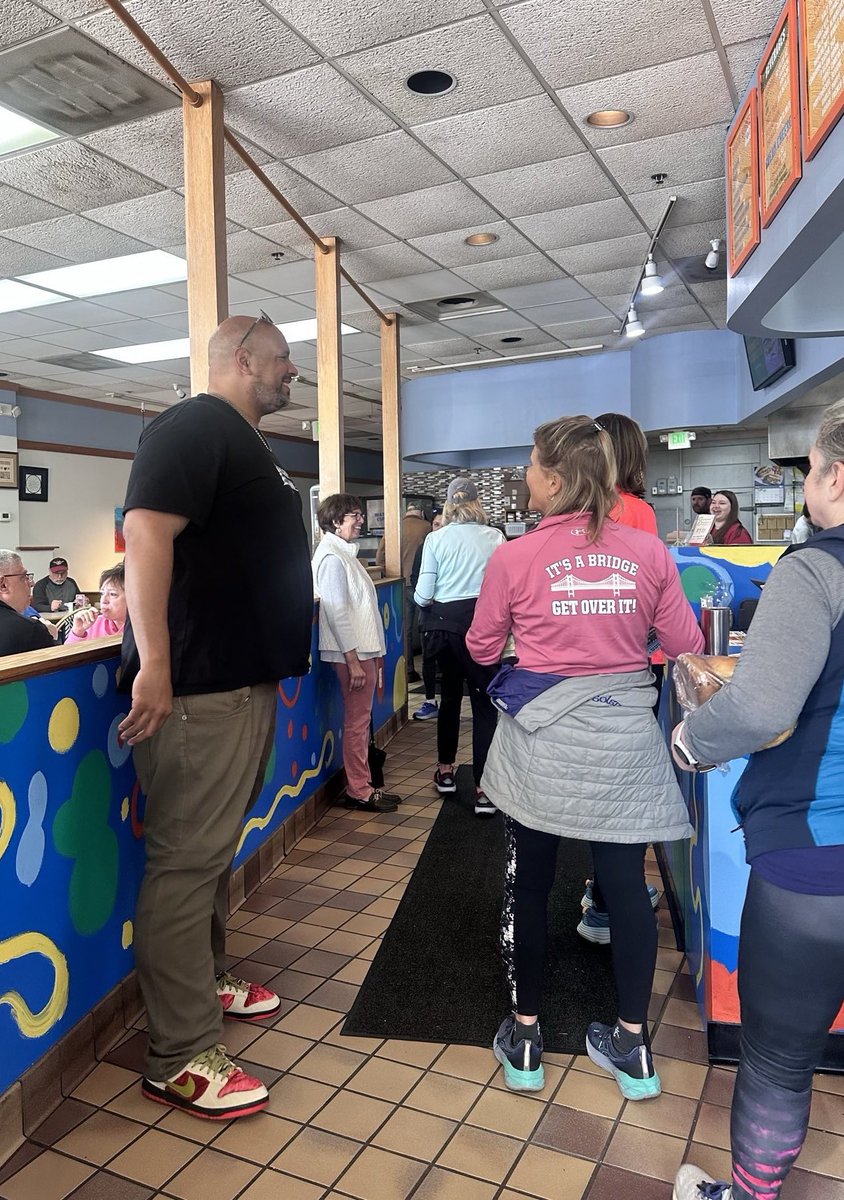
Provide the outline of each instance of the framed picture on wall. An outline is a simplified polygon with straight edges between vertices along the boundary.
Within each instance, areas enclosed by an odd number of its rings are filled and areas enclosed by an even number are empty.
[[[768,226],[801,177],[802,167],[800,132],[800,106],[797,5],[796,0],[787,0],[764,52],[757,71],[758,109],[758,130],[762,227]]]
[[[752,87],[740,109],[727,139],[726,153],[727,171],[728,262],[730,277],[735,276],[759,244],[760,234],[757,119],[757,90]]]
[[[18,488],[18,458],[17,453],[9,451],[0,451],[0,488]]]
[[[20,466],[18,486],[19,498],[24,501],[48,502],[48,485],[49,473],[48,468],[29,466]]]

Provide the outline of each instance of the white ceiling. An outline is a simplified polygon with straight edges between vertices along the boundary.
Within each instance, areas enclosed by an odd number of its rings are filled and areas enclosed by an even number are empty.
[[[653,333],[724,325],[725,284],[688,286],[671,271],[671,259],[706,252],[710,238],[724,237],[723,141],[726,128],[777,16],[780,0],[549,0],[495,4],[493,0],[319,0],[134,0],[128,9],[188,79],[215,78],[225,91],[227,120],[276,184],[319,233],[343,238],[345,266],[383,308],[403,310],[403,369],[603,342],[608,349],[630,349],[616,334],[653,229],[671,193],[679,197],[657,257],[670,282],[663,294],[640,304],[640,317]],[[152,116],[0,158],[0,278],[156,247],[184,253],[180,110],[175,107]],[[167,404],[188,380],[185,360],[86,373],[42,362],[50,356],[183,336],[187,331],[185,286],[175,284],[0,316],[0,369],[21,385],[102,400]],[[231,312],[255,314],[260,306],[278,321],[310,318],[315,308],[310,243],[251,174],[228,156],[227,204]],[[15,0],[0,36],[0,53],[70,24],[162,83],[165,76],[100,0]],[[348,441],[375,446],[380,422],[377,320],[351,288],[345,287],[343,319],[365,332],[344,339]],[[445,323],[425,321],[400,305],[482,288],[507,311]],[[421,68],[449,71],[458,85],[444,96],[420,97],[406,89],[405,77]],[[292,434],[315,413],[316,389],[303,383],[295,388],[296,410],[269,423]],[[593,129],[582,122],[592,109],[630,109],[635,120],[616,130]],[[306,378],[315,378],[315,345],[296,344],[293,357]],[[499,236],[491,247],[469,248],[467,234],[489,229]],[[668,174],[662,189],[650,180],[656,171]]]

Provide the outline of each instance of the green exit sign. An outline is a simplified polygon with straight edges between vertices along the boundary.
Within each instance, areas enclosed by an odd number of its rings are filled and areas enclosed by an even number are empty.
[[[678,430],[679,431],[672,431],[668,433],[668,449],[683,449],[690,448],[691,444],[690,432]]]

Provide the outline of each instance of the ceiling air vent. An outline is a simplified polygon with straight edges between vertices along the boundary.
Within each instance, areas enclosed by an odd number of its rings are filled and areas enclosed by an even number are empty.
[[[14,47],[0,55],[0,103],[39,123],[69,135],[78,136],[177,106],[180,102],[177,95],[110,52],[75,29],[66,28]]]
[[[480,292],[467,292],[435,299],[423,300],[416,302],[403,302],[405,307],[428,321],[456,321],[465,316],[505,311],[506,307],[488,293]]]
[[[82,371],[106,371],[116,368],[125,369],[126,363],[84,352],[53,356],[36,360],[44,363],[61,367],[66,369]]]

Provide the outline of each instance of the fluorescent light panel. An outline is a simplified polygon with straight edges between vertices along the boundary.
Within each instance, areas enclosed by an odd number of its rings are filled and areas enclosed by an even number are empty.
[[[65,301],[66,297],[32,287],[13,279],[0,280],[0,313],[14,312]]]
[[[189,337],[165,341],[92,351],[95,355],[129,364],[137,364],[186,358],[190,357],[190,346]],[[290,344],[312,340],[317,337],[317,322],[314,318],[296,322],[284,323],[277,326]],[[342,324],[340,333],[344,335],[360,333],[356,328]]]
[[[58,137],[57,133],[5,107],[0,104],[0,155],[5,154],[52,140]]]
[[[412,366],[408,367],[409,373],[428,373],[488,365],[494,365],[501,366],[534,359],[546,359],[600,350],[604,348],[603,344],[586,345],[588,346],[565,348],[557,351],[535,352],[503,357],[469,360],[461,362],[424,367]]]
[[[43,271],[18,277],[23,281],[61,292],[76,298],[84,298],[183,281],[187,278],[187,264],[184,259],[161,250],[145,252]]]

